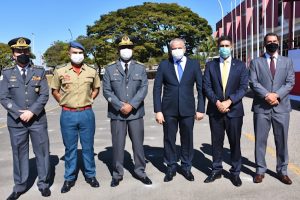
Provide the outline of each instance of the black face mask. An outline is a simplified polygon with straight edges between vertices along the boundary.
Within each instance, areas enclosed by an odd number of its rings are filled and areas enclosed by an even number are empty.
[[[276,43],[270,43],[265,46],[267,51],[271,53],[272,53],[276,52],[279,47],[280,46]]]
[[[27,65],[30,61],[30,56],[25,54],[22,54],[16,57],[18,58],[16,59],[18,63],[22,64],[23,65]]]

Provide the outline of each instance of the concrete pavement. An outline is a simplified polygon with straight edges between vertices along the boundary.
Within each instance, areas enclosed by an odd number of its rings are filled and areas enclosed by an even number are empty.
[[[46,106],[48,120],[50,143],[52,174],[51,198],[42,198],[36,186],[36,173],[34,156],[31,147],[30,151],[31,161],[30,189],[19,198],[24,200],[41,199],[53,199],[57,200],[72,199],[76,200],[87,199],[126,199],[130,200],[141,199],[174,199],[178,200],[211,199],[300,199],[300,154],[298,153],[300,144],[300,127],[299,122],[300,114],[299,107],[292,111],[289,134],[289,153],[290,157],[289,174],[294,183],[288,187],[275,178],[275,169],[276,164],[274,139],[272,131],[269,137],[267,155],[267,162],[269,170],[262,184],[254,184],[251,179],[255,171],[254,164],[254,140],[251,108],[252,98],[244,97],[245,115],[241,141],[243,160],[244,165],[241,174],[243,185],[239,188],[234,187],[228,178],[228,174],[230,157],[228,141],[225,139],[224,163],[225,177],[209,184],[202,183],[211,170],[211,159],[210,132],[207,115],[203,121],[195,122],[194,135],[194,145],[195,153],[192,171],[195,176],[195,182],[186,181],[183,176],[177,173],[176,177],[170,183],[164,183],[163,180],[165,167],[163,163],[163,136],[162,127],[155,122],[152,101],[152,90],[153,82],[151,79],[148,94],[145,104],[146,108],[145,125],[145,151],[147,162],[146,172],[153,182],[152,186],[146,186],[132,176],[133,170],[131,143],[128,137],[126,142],[125,163],[125,172],[124,179],[117,188],[110,188],[112,151],[109,119],[106,116],[107,104],[101,93],[96,100],[93,107],[96,117],[95,154],[97,173],[97,177],[100,182],[100,188],[91,188],[84,180],[81,170],[79,169],[78,178],[75,186],[67,194],[61,194],[60,189],[63,183],[64,165],[63,157],[64,153],[64,147],[62,141],[59,122],[60,110],[52,96]],[[6,126],[6,116],[5,111],[1,106],[0,111],[0,199],[4,199],[11,193],[13,185],[12,159],[9,135]],[[179,145],[179,136],[177,141]]]

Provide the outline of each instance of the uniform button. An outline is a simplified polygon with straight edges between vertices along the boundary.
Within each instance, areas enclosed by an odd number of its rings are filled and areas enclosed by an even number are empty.
[[[26,99],[26,103],[27,102],[30,100]]]
[[[29,92],[25,92],[26,96],[28,93]]]
[[[128,85],[126,88],[128,89]]]
[[[14,87],[14,85],[11,86]]]
[[[128,93],[127,96],[129,96]]]

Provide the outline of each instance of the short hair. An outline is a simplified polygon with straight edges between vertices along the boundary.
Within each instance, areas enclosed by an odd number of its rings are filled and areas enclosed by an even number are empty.
[[[218,40],[218,45],[219,47],[221,42],[227,40],[225,41],[230,41],[231,45],[232,43],[232,38],[230,36],[226,36],[225,35],[221,36]]]
[[[276,33],[270,32],[272,33],[267,33],[264,37],[264,44],[266,44],[266,40],[268,36],[275,36],[279,42],[279,37]]]
[[[185,42],[186,42],[184,39],[180,38],[174,38],[176,39],[172,39],[169,44],[169,45],[171,49],[172,44],[175,42],[182,42],[184,44],[184,48],[186,48]]]

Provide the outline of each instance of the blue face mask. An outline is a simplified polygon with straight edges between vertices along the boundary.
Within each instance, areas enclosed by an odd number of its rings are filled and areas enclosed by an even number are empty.
[[[219,49],[219,53],[222,58],[224,59],[228,58],[231,54],[231,48],[229,47],[220,47]]]

